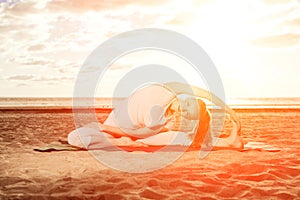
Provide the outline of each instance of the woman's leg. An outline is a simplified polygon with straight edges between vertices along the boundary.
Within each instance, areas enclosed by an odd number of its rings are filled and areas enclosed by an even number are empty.
[[[71,145],[79,147],[88,149],[89,147],[93,145],[94,147],[101,148],[107,147],[112,145],[109,139],[109,138],[113,138],[110,135],[102,132],[100,132],[93,128],[86,127],[83,127],[76,129],[68,134],[68,143]]]
[[[96,129],[87,127],[81,127],[69,133],[68,138],[68,143],[71,145],[87,149],[99,149],[107,147],[124,146],[139,147],[143,146],[143,147],[147,146],[147,145],[140,142],[134,141],[127,137],[114,138],[111,135],[104,132],[98,131]]]
[[[182,132],[172,131],[168,131],[170,132],[165,132],[159,133],[153,136],[147,138],[135,140],[138,142],[140,142],[149,145],[157,146],[174,145],[178,145],[189,146],[192,142],[191,138],[190,138],[188,133]]]

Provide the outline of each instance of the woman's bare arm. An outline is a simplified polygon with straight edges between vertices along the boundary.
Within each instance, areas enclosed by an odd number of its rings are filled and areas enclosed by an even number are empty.
[[[239,120],[234,111],[225,104],[222,100],[212,93],[208,91],[198,87],[182,83],[178,82],[171,82],[163,84],[168,88],[168,89],[172,91],[176,94],[178,95],[183,94],[191,95],[197,97],[206,99],[210,101],[216,105],[221,107],[225,109],[225,110],[230,116],[233,121],[237,124],[237,128],[238,132],[240,131],[241,127]]]
[[[99,123],[99,124],[101,131],[102,131],[111,135],[116,138],[122,137],[124,136],[128,137],[128,136],[121,128],[107,125]]]
[[[154,135],[160,132],[164,131],[164,127],[162,127],[156,130],[152,130],[151,128],[147,127],[139,128],[134,130],[132,129],[129,130],[129,129],[112,126],[107,125],[103,124],[100,124],[100,130],[111,135],[114,137],[118,138],[119,137],[123,137],[123,136],[131,138],[135,140],[136,139],[146,138]]]

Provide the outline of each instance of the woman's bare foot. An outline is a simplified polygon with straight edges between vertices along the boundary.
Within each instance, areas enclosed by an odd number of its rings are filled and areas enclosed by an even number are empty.
[[[233,128],[231,134],[230,133],[229,137],[223,138],[218,138],[214,137],[213,140],[214,140],[213,145],[213,146],[218,147],[226,147],[236,149],[240,149],[244,148],[244,144],[242,140],[238,134],[237,128],[237,124],[233,121],[232,122]]]
[[[228,140],[230,147],[240,149],[244,148],[244,144],[242,140],[238,134],[237,125],[234,121],[232,121],[233,129],[230,136],[227,138],[230,140]]]

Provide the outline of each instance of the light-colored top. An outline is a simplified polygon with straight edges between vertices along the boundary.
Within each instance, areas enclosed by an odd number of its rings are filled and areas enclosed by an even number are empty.
[[[163,126],[166,124],[165,112],[170,103],[175,99],[175,95],[169,90],[162,85],[158,84],[151,84],[140,88],[136,91],[130,96],[118,104],[111,113],[105,122],[105,124],[112,126],[119,127],[126,131],[128,128],[128,131],[147,127],[149,128],[149,132],[153,132],[153,134]]]

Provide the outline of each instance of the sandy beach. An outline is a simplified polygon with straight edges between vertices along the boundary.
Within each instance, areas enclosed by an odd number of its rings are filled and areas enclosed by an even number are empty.
[[[153,172],[143,173],[133,173],[121,172],[110,168],[100,163],[87,151],[65,151],[44,153],[33,151],[35,147],[46,145],[57,140],[62,137],[66,137],[75,127],[71,113],[65,112],[56,113],[31,111],[1,111],[0,120],[0,146],[1,150],[0,183],[0,199],[7,199],[300,199],[300,159],[299,141],[300,110],[253,110],[239,110],[237,115],[241,118],[242,126],[242,138],[247,142],[262,142],[281,149],[277,152],[273,152],[253,150],[243,152],[232,150],[226,150],[214,151],[204,158],[200,159],[197,151],[186,152],[179,160],[164,168]],[[106,117],[107,113],[97,115],[102,122]],[[160,152],[162,159],[171,152]],[[119,152],[104,152],[112,156]],[[145,152],[131,152],[140,154]],[[129,162],[123,164],[130,166]]]

